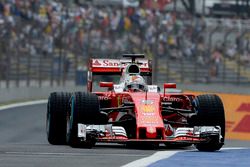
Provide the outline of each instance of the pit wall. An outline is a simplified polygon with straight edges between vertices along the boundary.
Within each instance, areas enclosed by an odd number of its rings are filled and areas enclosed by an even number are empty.
[[[37,88],[39,87],[30,87],[12,88],[8,88],[10,89],[4,88],[0,88],[0,105],[3,104],[10,103],[27,101],[43,99],[47,99],[51,92],[61,92],[61,91],[65,92],[69,92],[86,91],[86,86],[59,86],[55,87],[45,86],[43,87]]]
[[[226,119],[226,139],[246,140],[250,140],[250,95],[232,94],[220,93],[216,93],[222,100],[223,101]],[[202,94],[206,94],[206,92],[205,92],[204,92],[184,91],[187,92],[193,93],[197,95]]]

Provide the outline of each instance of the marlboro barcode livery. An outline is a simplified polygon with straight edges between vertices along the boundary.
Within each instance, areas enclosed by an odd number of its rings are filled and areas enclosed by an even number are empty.
[[[114,59],[91,59],[89,65],[88,78],[88,88],[87,92],[79,92],[73,93],[57,92],[51,93],[48,101],[47,118],[47,131],[48,141],[52,144],[67,144],[76,147],[85,147],[90,148],[94,146],[96,142],[117,143],[123,143],[127,144],[134,143],[139,144],[143,143],[157,145],[162,142],[167,146],[189,146],[194,144],[199,151],[215,151],[220,149],[224,145],[225,131],[225,119],[223,103],[217,95],[202,95],[196,96],[192,94],[188,94],[182,93],[176,89],[176,83],[166,83],[161,86],[152,84],[152,74],[151,61],[144,58],[143,54],[126,54],[122,60]],[[98,82],[103,91],[93,91],[96,84],[95,76],[119,77],[116,83],[112,82],[102,81]]]

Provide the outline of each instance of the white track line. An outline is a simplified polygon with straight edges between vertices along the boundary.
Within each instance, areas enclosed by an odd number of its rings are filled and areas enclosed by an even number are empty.
[[[180,151],[159,151],[157,152],[152,155],[151,156],[140,159],[127,164],[121,167],[144,167],[149,165],[159,160],[163,159],[168,158],[179,152],[182,152]]]
[[[18,103],[12,104],[1,106],[0,107],[0,111],[3,110],[14,108],[26,106],[35,105],[39,104],[43,104],[47,103],[47,100],[37,100],[35,101],[31,101]]]
[[[221,150],[231,150],[244,149],[250,149],[246,147],[224,147],[226,148],[221,148]]]

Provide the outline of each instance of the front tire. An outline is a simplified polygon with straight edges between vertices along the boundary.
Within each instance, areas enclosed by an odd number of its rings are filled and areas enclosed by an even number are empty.
[[[207,143],[205,143],[195,144],[196,148],[200,151],[215,151],[220,150],[223,145],[224,145],[225,133],[225,120],[224,107],[222,102],[219,96],[215,95],[198,95],[194,100],[194,104],[193,102],[194,107],[198,114],[194,116],[191,124],[194,126],[220,126],[221,128],[221,133],[222,139],[219,139],[219,137],[210,138],[212,139]]]
[[[95,124],[99,121],[98,119],[100,115],[99,102],[97,95],[89,93],[81,92],[76,92],[76,93],[72,95],[70,105],[71,103],[71,110],[72,111],[67,114],[67,142],[70,146],[75,147],[82,147],[91,148],[95,143],[95,138],[92,136],[88,136],[87,134],[87,138],[86,141],[80,141],[82,140],[78,138],[78,123],[87,124]]]
[[[67,144],[66,143],[66,114],[70,109],[69,101],[71,96],[71,94],[70,93],[58,92],[55,92],[51,93],[48,99],[47,108],[47,115],[46,124],[47,138],[49,143],[55,145]]]

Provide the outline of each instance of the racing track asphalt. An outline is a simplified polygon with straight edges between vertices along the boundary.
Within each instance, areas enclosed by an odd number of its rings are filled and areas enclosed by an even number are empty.
[[[124,165],[128,163],[151,155],[159,151],[168,151],[165,147],[161,147],[158,149],[129,149],[122,145],[116,144],[99,144],[95,147],[91,149],[82,149],[72,148],[68,146],[54,146],[47,143],[45,129],[45,122],[46,104],[39,104],[37,105],[25,106],[2,110],[0,110],[0,167],[46,167],[44,166],[63,167],[87,166],[96,167],[115,167]],[[250,142],[234,141],[227,141],[225,147],[250,147]],[[189,150],[194,149],[190,147]],[[170,148],[169,151],[173,151]]]

